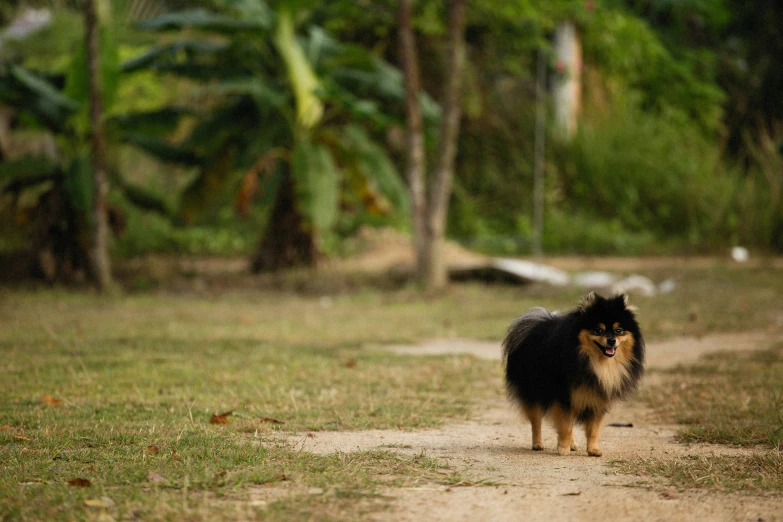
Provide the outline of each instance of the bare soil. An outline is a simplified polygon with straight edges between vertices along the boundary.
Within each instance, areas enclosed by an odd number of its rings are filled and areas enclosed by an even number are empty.
[[[465,483],[451,486],[431,485],[405,489],[389,489],[383,493],[391,499],[388,508],[375,516],[376,521],[463,520],[515,520],[542,521],[565,520],[604,521],[610,520],[753,521],[783,521],[783,496],[757,496],[699,490],[677,491],[663,482],[644,475],[634,476],[617,474],[610,465],[609,461],[649,457],[678,459],[697,456],[750,454],[753,450],[706,444],[683,445],[675,441],[676,426],[658,423],[649,408],[634,402],[618,405],[611,413],[601,438],[602,458],[586,456],[583,432],[576,435],[580,449],[567,458],[556,455],[556,433],[548,425],[544,432],[545,451],[532,452],[530,427],[504,398],[499,397],[481,405],[475,419],[425,431],[374,430],[357,432],[320,432],[296,441],[302,450],[316,453],[349,452],[360,450],[387,449],[411,455],[424,453],[447,462],[451,470],[456,470],[469,479]],[[737,335],[724,335],[649,344],[649,368],[665,368],[692,362],[705,353],[730,350],[742,351],[751,350],[770,339],[761,333]],[[496,343],[440,339],[414,347],[391,347],[395,352],[411,354],[468,353],[481,358],[500,359],[500,346]],[[629,424],[633,427],[611,427],[611,423]]]

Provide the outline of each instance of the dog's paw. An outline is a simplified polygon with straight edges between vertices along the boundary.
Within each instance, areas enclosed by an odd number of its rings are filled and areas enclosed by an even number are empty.
[[[576,443],[572,443],[570,447],[570,451],[578,451],[579,448],[577,444]]]
[[[558,450],[558,454],[561,456],[569,456],[571,453],[570,447],[559,447]]]
[[[533,444],[532,446],[532,450],[535,451],[542,451],[544,448],[542,444]]]
[[[588,448],[588,454],[589,456],[598,457],[602,456],[602,453],[600,449],[596,448]]]

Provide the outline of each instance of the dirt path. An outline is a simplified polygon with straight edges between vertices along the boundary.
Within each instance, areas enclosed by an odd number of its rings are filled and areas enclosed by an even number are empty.
[[[447,461],[450,467],[475,480],[485,480],[498,486],[436,486],[407,489],[391,489],[384,493],[393,499],[390,508],[374,518],[379,521],[461,520],[592,521],[623,520],[646,521],[783,521],[783,497],[763,497],[720,493],[690,492],[681,493],[648,477],[616,474],[607,463],[612,460],[651,456],[676,459],[696,455],[746,454],[752,451],[715,445],[683,445],[674,441],[676,426],[655,424],[650,411],[635,403],[619,405],[612,412],[607,423],[634,423],[632,428],[605,427],[602,436],[603,458],[589,458],[584,451],[584,434],[576,435],[581,450],[569,457],[558,457],[554,451],[556,435],[551,427],[544,428],[545,452],[532,452],[529,424],[521,422],[513,408],[504,399],[497,399],[482,406],[476,420],[448,425],[440,429],[411,432],[391,430],[374,430],[359,432],[321,432],[300,442],[303,450],[317,453],[346,452],[375,449],[391,449],[410,455],[422,453]],[[714,351],[755,349],[765,338],[762,333],[679,340],[649,345],[649,366],[659,368],[692,362],[702,354]],[[471,353],[478,357],[499,359],[500,350],[498,344],[460,340],[437,340],[417,347],[392,347],[397,353]]]

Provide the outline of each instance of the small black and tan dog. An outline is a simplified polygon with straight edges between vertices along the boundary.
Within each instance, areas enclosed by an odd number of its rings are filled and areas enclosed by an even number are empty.
[[[583,423],[585,427],[588,455],[601,456],[598,440],[603,420],[613,402],[627,397],[636,387],[644,371],[644,342],[638,323],[625,295],[606,298],[590,293],[575,310],[565,313],[553,313],[543,308],[533,308],[512,323],[503,343],[506,381],[510,397],[518,403],[532,425],[533,450],[543,450],[541,430],[543,416],[550,414],[558,434],[558,453],[566,456],[577,449],[573,437],[574,423]]]

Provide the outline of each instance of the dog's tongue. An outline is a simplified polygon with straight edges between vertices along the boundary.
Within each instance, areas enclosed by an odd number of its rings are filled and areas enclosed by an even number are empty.
[[[605,352],[606,354],[610,356],[614,355],[616,350],[615,347],[608,347]]]

